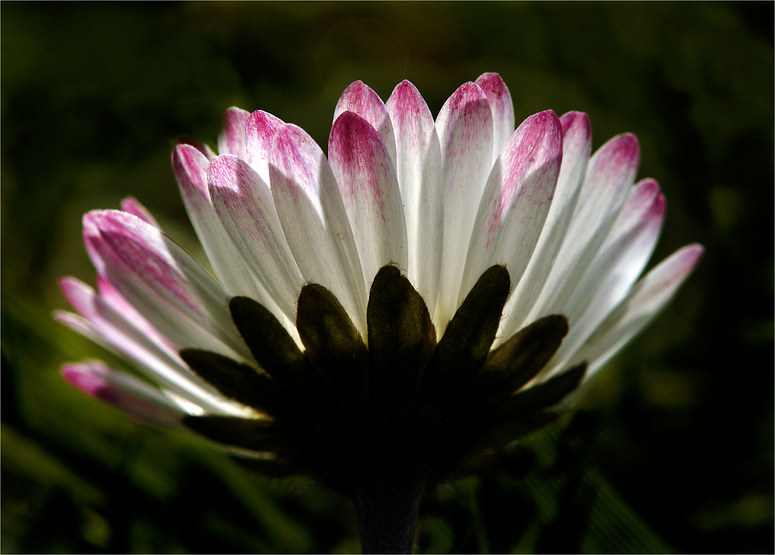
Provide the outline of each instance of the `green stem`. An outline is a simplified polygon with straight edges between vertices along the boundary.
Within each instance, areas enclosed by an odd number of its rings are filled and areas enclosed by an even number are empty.
[[[353,475],[352,496],[357,515],[363,553],[411,553],[413,546],[420,502],[425,490],[428,473],[428,468],[416,468],[401,461],[391,464],[383,461],[378,464],[361,467]]]

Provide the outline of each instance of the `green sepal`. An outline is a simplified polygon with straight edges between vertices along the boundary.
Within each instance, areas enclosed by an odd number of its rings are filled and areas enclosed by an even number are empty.
[[[219,354],[199,349],[184,349],[180,351],[180,356],[195,373],[225,396],[247,406],[252,407],[273,417],[283,419],[291,423],[301,425],[314,418],[316,413],[321,411],[320,403],[315,401],[310,394],[304,396],[304,391],[275,380],[264,374],[259,374],[253,367],[238,362]]]
[[[436,467],[433,479],[442,481],[473,471],[477,465],[486,460],[488,454],[502,450],[506,445],[550,424],[560,416],[562,412],[552,410],[553,406],[561,401],[579,385],[586,371],[586,363],[582,363],[543,383],[516,394],[488,408],[477,405],[480,398],[473,399],[470,395],[462,398],[454,411],[448,411],[446,418],[437,422],[435,429],[439,442],[436,448]]]
[[[186,416],[183,420],[183,424],[203,436],[220,444],[256,452],[270,452],[275,453],[282,452],[285,433],[276,429],[273,423],[268,420],[215,415],[206,415],[204,416]]]
[[[512,419],[502,420],[488,428],[481,429],[474,435],[475,439],[470,443],[461,442],[464,449],[452,450],[446,458],[441,459],[436,468],[433,477],[435,483],[444,482],[461,478],[480,472],[485,466],[494,462],[494,456],[502,451],[508,445],[553,423],[561,416],[562,412],[544,411],[524,415]]]
[[[249,471],[258,473],[272,478],[276,478],[280,479],[295,476],[302,476],[306,475],[306,471],[299,467],[282,459],[275,458],[271,459],[256,458],[241,456],[233,456],[232,460],[244,468]]]
[[[480,449],[485,449],[500,450],[507,445],[552,423],[562,416],[562,412],[548,410],[529,413],[515,417],[501,420],[484,433],[478,443]]]
[[[371,288],[367,310],[369,349],[369,375],[370,399],[374,410],[388,419],[404,416],[407,411],[413,409],[416,405],[422,383],[422,377],[436,347],[436,333],[425,302],[406,277],[395,266],[384,266],[378,271]]]
[[[229,307],[235,324],[258,364],[273,378],[281,382],[305,385],[313,385],[317,376],[304,355],[286,329],[269,310],[259,303],[248,297],[237,296],[229,300]]]
[[[304,286],[299,294],[296,325],[307,357],[333,390],[335,396],[345,411],[365,404],[368,392],[368,352],[361,336],[342,306],[333,294],[323,286],[312,283]]]
[[[271,405],[273,396],[268,394],[267,389],[273,386],[272,381],[268,376],[259,374],[253,367],[233,360],[225,356],[206,350],[188,348],[180,350],[179,354],[193,372],[215,388],[226,397],[248,406],[264,411],[270,411],[271,407],[267,406],[267,400]]]
[[[583,378],[586,371],[587,363],[583,362],[544,382],[533,386],[512,396],[501,404],[498,410],[499,414],[506,419],[540,411],[553,406],[560,402],[569,394],[578,387]]]
[[[454,394],[465,390],[484,364],[486,360],[500,323],[502,311],[510,291],[510,280],[508,272],[505,267],[496,265],[491,267],[483,273],[465,299],[448,325],[436,348],[434,355],[430,362],[423,386],[423,394],[430,399],[448,398],[450,394]]]
[[[561,315],[550,315],[536,321],[522,329],[499,347],[490,353],[482,370],[477,376],[472,389],[472,395],[479,396],[486,405],[491,405],[507,398],[531,380],[549,361],[559,348],[568,330],[568,319]]]

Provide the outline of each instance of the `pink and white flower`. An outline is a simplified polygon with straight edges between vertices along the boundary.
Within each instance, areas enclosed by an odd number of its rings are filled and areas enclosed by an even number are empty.
[[[398,85],[385,103],[361,81],[348,86],[336,106],[327,155],[304,130],[265,112],[229,108],[216,155],[209,147],[178,143],[171,157],[185,206],[212,268],[212,274],[170,239],[144,207],[130,197],[118,210],[95,210],[83,216],[84,243],[97,272],[97,290],[71,277],[61,279],[62,291],[77,313],[57,312],[56,319],[129,360],[159,386],[159,390],[95,361],[64,366],[63,374],[72,384],[139,418],[156,423],[181,423],[187,415],[266,420],[266,413],[229,397],[190,368],[180,352],[193,347],[262,371],[231,315],[229,301],[236,296],[250,297],[268,309],[302,351],[305,347],[296,325],[298,296],[306,283],[320,284],[337,298],[362,338],[369,342],[367,308],[371,285],[382,266],[396,265],[423,299],[439,338],[470,291],[487,269],[497,264],[507,269],[511,287],[493,346],[503,345],[519,330],[548,315],[565,315],[568,334],[540,371],[519,389],[524,392],[586,361],[583,387],[604,363],[662,310],[695,267],[704,249],[698,244],[683,247],[638,280],[654,250],[665,215],[665,198],[652,178],[635,182],[639,163],[639,144],[632,134],[615,136],[591,155],[591,127],[586,113],[570,112],[559,117],[550,110],[530,116],[515,129],[511,95],[498,74],[486,74],[454,91],[435,120],[417,89],[407,80]]]

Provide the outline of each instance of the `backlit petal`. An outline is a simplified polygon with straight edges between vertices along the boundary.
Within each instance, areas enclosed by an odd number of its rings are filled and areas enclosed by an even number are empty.
[[[497,158],[511,137],[515,129],[515,120],[511,95],[503,79],[496,73],[484,73],[476,81],[486,96],[491,108],[493,120],[493,159]]]
[[[547,277],[554,266],[556,257],[571,221],[571,216],[577,203],[591,148],[591,129],[588,117],[584,113],[570,112],[560,117],[563,133],[562,162],[553,200],[539,239],[529,263],[522,277],[518,282],[505,309],[500,338],[506,340],[527,324],[526,318],[542,290]]]
[[[279,217],[289,245],[305,280],[320,284],[330,290],[342,304],[361,333],[366,334],[366,287],[355,242],[338,186],[328,162],[317,144],[300,128],[286,123],[275,135],[271,154],[270,169],[271,189]]]
[[[245,133],[246,135],[246,143],[247,157],[246,159],[266,184],[270,183],[268,166],[273,137],[276,132],[284,123],[282,120],[268,113],[259,110],[252,113],[247,120]]]
[[[231,295],[246,295],[259,299],[269,307],[275,306],[274,302],[256,280],[242,260],[241,256],[221,224],[211,200],[207,179],[210,162],[201,152],[187,144],[179,144],[173,151],[173,166],[183,200],[193,226],[216,275],[226,291]]]
[[[560,168],[562,149],[562,131],[559,118],[550,110],[530,117],[518,128],[496,162],[485,189],[476,219],[466,262],[459,302],[485,270],[495,264],[504,265],[514,283],[520,279],[534,249],[550,207]]]
[[[119,211],[107,210],[90,212],[84,218],[84,236],[92,261],[100,274],[106,277],[119,292],[163,334],[176,344],[184,344],[188,341],[202,342],[208,349],[249,360],[249,353],[236,332],[227,307],[228,297],[221,287],[183,250],[153,226],[131,215]]]
[[[247,121],[250,115],[247,111],[234,107],[226,110],[223,129],[218,138],[218,154],[231,154],[239,157],[243,159],[247,159],[246,143],[246,137],[245,133]]]
[[[355,240],[364,274],[364,281],[369,286],[379,268],[387,264],[393,263],[404,269],[407,265],[407,238],[400,192],[392,160],[378,133],[370,123],[353,112],[345,112],[334,122],[329,141],[329,159],[333,173],[337,181]]]
[[[294,319],[296,298],[304,280],[290,251],[274,205],[272,194],[267,185],[245,161],[230,155],[222,155],[215,158],[210,165],[208,181],[215,210],[223,226],[247,265],[286,316]]]
[[[68,364],[63,366],[62,375],[71,384],[81,390],[124,411],[141,420],[154,424],[165,426],[180,426],[183,417],[186,413],[157,389],[125,373],[113,370],[96,361],[89,361],[81,364]]]
[[[659,314],[662,309],[670,302],[677,291],[696,266],[704,251],[702,246],[695,244],[684,247],[663,261],[638,282],[628,295],[597,328],[566,366],[585,360],[589,361],[589,375],[595,372],[617,351]]]
[[[353,112],[368,122],[378,133],[394,164],[396,159],[396,149],[393,126],[385,105],[375,91],[360,81],[356,81],[346,88],[338,102],[334,112],[334,122],[339,119],[340,115],[347,111]]]
[[[639,147],[634,135],[624,134],[611,139],[593,155],[588,164],[578,200],[554,265],[545,282],[540,296],[527,320],[531,321],[548,314],[561,312],[579,284],[577,277],[583,275],[609,232],[634,182],[639,162]]]
[[[176,348],[156,330],[104,280],[100,280],[100,294],[95,293],[93,289],[72,278],[65,278],[60,281],[62,290],[69,303],[77,310],[81,317],[65,312],[59,312],[55,315],[58,320],[112,351],[128,358],[161,385],[202,410],[226,414],[242,414],[244,410],[220,397],[214,390],[191,373],[177,354]]]
[[[202,142],[181,139],[172,152],[173,167],[187,211],[207,257],[206,270],[165,235],[152,215],[132,196],[121,201],[122,211],[94,211],[84,215],[84,243],[97,272],[97,291],[70,277],[61,281],[62,291],[77,313],[57,311],[54,318],[134,364],[158,385],[158,389],[95,361],[64,366],[63,376],[77,387],[144,421],[182,426],[243,455],[261,459],[261,469],[282,476],[306,472],[334,489],[360,488],[347,473],[362,460],[383,459],[382,445],[395,452],[408,445],[432,483],[472,469],[489,453],[554,420],[582,391],[588,377],[660,312],[698,263],[703,247],[693,244],[680,250],[638,280],[653,253],[665,216],[665,199],[654,179],[635,183],[640,151],[634,135],[615,136],[591,156],[591,128],[587,114],[571,111],[559,118],[549,109],[527,118],[516,130],[511,93],[497,73],[486,73],[455,90],[434,119],[419,91],[406,80],[396,86],[386,103],[362,81],[351,83],[335,107],[327,156],[305,131],[263,111],[227,110],[216,153]]]
[[[437,298],[442,249],[443,229],[443,206],[441,202],[441,154],[438,137],[432,115],[420,93],[409,81],[403,81],[394,90],[386,104],[395,132],[397,154],[396,170],[403,203],[407,230],[408,260],[407,275],[426,302],[429,312],[433,315]]]
[[[123,199],[121,203],[121,210],[137,217],[158,228],[161,227],[152,215],[136,198],[130,196]]]
[[[492,167],[493,153],[493,125],[490,104],[481,88],[474,83],[469,82],[461,86],[444,104],[436,121],[442,156],[442,199],[444,211],[442,261],[439,289],[439,296],[434,319],[441,333],[457,308],[464,265],[475,216],[486,181]]]
[[[611,231],[587,270],[573,296],[566,305],[564,313],[572,323],[571,330],[557,355],[558,359],[572,354],[609,313],[629,292],[650,258],[658,239],[665,213],[665,199],[654,180],[648,179],[633,187]]]

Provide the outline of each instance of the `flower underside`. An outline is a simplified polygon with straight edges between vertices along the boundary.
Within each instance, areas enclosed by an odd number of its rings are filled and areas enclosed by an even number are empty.
[[[665,215],[666,200],[655,179],[635,181],[641,153],[634,134],[613,137],[593,153],[591,125],[585,113],[546,110],[528,117],[516,129],[511,95],[500,76],[488,72],[456,89],[434,118],[421,94],[408,80],[397,85],[386,102],[360,80],[347,87],[337,104],[326,152],[303,129],[266,112],[228,108],[216,152],[205,144],[181,142],[173,148],[172,162],[181,195],[212,272],[208,271],[166,235],[154,217],[134,198],[124,199],[120,210],[94,210],[83,216],[84,245],[97,271],[97,289],[71,277],[60,280],[63,292],[77,313],[57,311],[56,319],[129,360],[159,387],[93,360],[63,365],[62,374],[71,384],[143,421],[165,426],[183,425],[229,448],[257,469],[277,475],[305,474],[353,498],[364,538],[388,515],[412,515],[424,487],[478,469],[491,453],[552,420],[578,396],[593,375],[667,305],[703,255],[702,245],[687,245],[641,276],[655,248]],[[399,551],[411,544],[412,518],[388,535],[410,542],[363,544]],[[371,506],[390,498],[396,507]]]
[[[303,352],[271,312],[250,297],[233,297],[228,305],[234,321],[260,368],[256,368],[206,350],[184,349],[179,353],[192,370],[227,397],[261,412],[270,418],[246,418],[210,415],[185,417],[185,424],[205,437],[234,448],[273,455],[251,463],[262,472],[278,476],[307,474],[334,490],[352,494],[352,477],[368,466],[402,465],[410,458],[412,468],[422,468],[431,485],[474,471],[488,456],[510,442],[553,421],[560,413],[550,409],[577,387],[584,375],[586,362],[519,393],[551,359],[569,329],[565,316],[548,315],[527,326],[490,352],[510,289],[509,271],[496,264],[483,273],[458,310],[439,341],[424,300],[398,268],[389,265],[381,268],[373,281],[367,307],[368,347],[336,297],[320,284],[306,284],[299,295],[296,325],[304,348]]]

